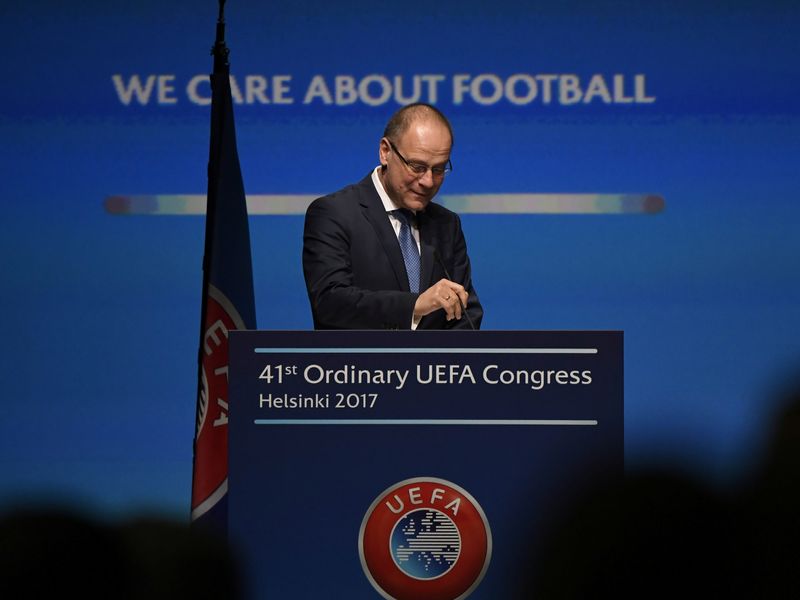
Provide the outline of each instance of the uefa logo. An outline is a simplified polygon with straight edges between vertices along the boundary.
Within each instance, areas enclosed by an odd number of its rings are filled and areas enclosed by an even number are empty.
[[[460,600],[470,595],[481,581],[489,565],[492,549],[491,533],[484,511],[470,494],[456,484],[438,478],[422,477],[405,480],[393,485],[378,496],[366,512],[359,533],[359,552],[363,569],[372,586],[387,600]]]

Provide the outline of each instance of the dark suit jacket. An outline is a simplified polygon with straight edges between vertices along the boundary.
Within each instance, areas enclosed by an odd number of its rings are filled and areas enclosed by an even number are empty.
[[[417,294],[409,291],[408,279],[398,240],[372,181],[371,174],[358,183],[316,200],[308,208],[305,219],[303,265],[315,329],[410,329]],[[472,284],[470,264],[459,217],[444,207],[431,203],[418,217],[421,247],[421,275],[420,290],[424,291],[446,274],[434,256],[434,248],[438,249],[439,254],[453,280],[466,288],[469,294],[467,309],[477,329],[480,325],[483,311]],[[466,317],[448,322],[442,309],[421,318],[418,329],[471,328]]]

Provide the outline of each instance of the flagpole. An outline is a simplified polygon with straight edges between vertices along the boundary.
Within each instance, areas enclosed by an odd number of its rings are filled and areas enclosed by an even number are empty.
[[[219,4],[219,9],[218,18],[216,26],[216,37],[215,44],[211,51],[214,57],[214,73],[220,73],[224,70],[227,71],[229,67],[228,59],[229,51],[225,43],[225,31],[224,8],[226,0],[218,0]]]
[[[217,179],[220,171],[215,168],[219,161],[222,136],[219,130],[222,124],[222,120],[215,111],[212,103],[211,127],[213,132],[210,137],[209,160],[207,166],[207,202],[206,211],[204,253],[202,265],[203,275],[200,332],[200,342],[198,346],[198,401],[202,383],[201,378],[203,337],[205,333],[205,324],[202,318],[206,315],[209,279],[211,264],[214,223],[217,195]],[[219,6],[215,42],[210,51],[214,58],[213,65],[213,74],[229,75],[229,50],[225,42],[225,31],[224,8],[226,0],[218,0]],[[214,82],[211,76],[211,84],[213,89]],[[217,136],[213,133],[217,129]]]

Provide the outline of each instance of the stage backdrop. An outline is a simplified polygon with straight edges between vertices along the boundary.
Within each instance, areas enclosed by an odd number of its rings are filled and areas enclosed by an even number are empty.
[[[451,118],[455,131],[454,168],[442,188],[442,202],[461,212],[487,329],[625,330],[625,451],[628,466],[659,458],[695,469],[710,479],[735,479],[757,458],[782,383],[800,359],[800,201],[800,42],[800,6],[787,2],[486,2],[230,1],[226,6],[242,171],[250,204],[258,322],[262,329],[310,329],[311,320],[301,272],[302,212],[309,199],[358,180],[377,164],[377,144],[387,117],[403,102],[432,101]],[[113,513],[152,508],[182,515],[188,510],[196,383],[210,91],[207,80],[218,4],[214,1],[67,2],[6,2],[0,10],[2,96],[0,100],[0,226],[3,401],[0,405],[0,499],[4,505],[28,496],[75,502]]]

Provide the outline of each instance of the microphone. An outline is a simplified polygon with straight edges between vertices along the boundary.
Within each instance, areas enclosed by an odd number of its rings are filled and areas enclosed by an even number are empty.
[[[439,253],[438,248],[434,247],[434,256],[444,273],[446,278],[451,281],[454,281],[450,275]],[[470,326],[472,330],[477,330],[473,322],[466,309],[466,307],[457,294],[458,301],[462,308],[462,313],[467,319]]]

